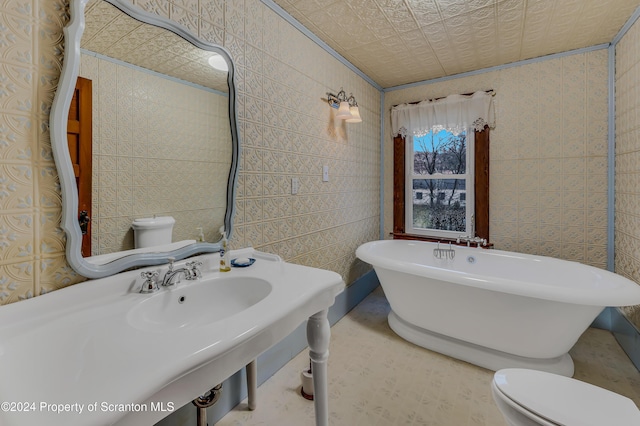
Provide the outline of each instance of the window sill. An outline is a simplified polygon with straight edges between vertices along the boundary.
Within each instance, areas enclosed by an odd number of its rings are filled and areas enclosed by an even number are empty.
[[[403,233],[390,233],[393,237],[393,239],[409,240],[413,240],[431,242],[451,243],[452,245],[465,246],[468,244],[464,242],[457,243],[455,239],[447,238],[437,238],[424,236],[420,235]],[[480,248],[490,249],[493,248],[493,243],[487,243],[487,245]],[[471,243],[471,247],[478,247],[477,243]]]

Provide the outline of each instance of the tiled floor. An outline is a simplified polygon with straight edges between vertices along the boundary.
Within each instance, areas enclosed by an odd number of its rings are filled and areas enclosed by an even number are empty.
[[[329,363],[330,423],[335,426],[375,425],[502,426],[506,424],[494,404],[490,393],[491,371],[429,351],[405,341],[392,332],[387,324],[388,304],[381,290],[377,289],[332,328]],[[314,425],[313,403],[299,396],[301,371],[309,363],[306,349],[291,361],[258,389],[258,407],[256,411],[247,411],[246,400],[224,417],[216,426],[244,425],[293,426]],[[632,398],[640,407],[640,375],[608,331],[589,328],[571,351],[576,367],[575,378],[606,388]]]

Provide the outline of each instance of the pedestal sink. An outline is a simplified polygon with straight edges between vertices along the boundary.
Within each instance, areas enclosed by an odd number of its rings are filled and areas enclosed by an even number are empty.
[[[314,375],[314,388],[317,425],[328,425],[326,372],[329,338],[327,310],[344,287],[341,277],[333,272],[286,263],[276,256],[246,249],[232,252],[232,256],[253,257],[257,261],[251,266],[222,273],[217,270],[217,256],[212,254],[198,257],[204,264],[202,278],[196,281],[186,281],[151,294],[140,294],[140,270],[126,272],[111,277],[89,281],[29,300],[0,307],[0,404],[0,425],[15,426],[39,424],[69,426],[112,425],[151,425],[230,376],[282,339],[309,317],[307,328]],[[145,270],[160,270],[160,277],[166,271],[165,267]]]

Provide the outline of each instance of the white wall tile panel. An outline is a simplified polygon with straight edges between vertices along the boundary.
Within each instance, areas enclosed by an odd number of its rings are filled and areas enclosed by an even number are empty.
[[[391,106],[401,103],[490,89],[495,90],[496,128],[490,131],[490,239],[496,248],[534,254],[548,255],[606,267],[606,218],[607,207],[606,184],[606,138],[601,131],[594,135],[588,129],[607,129],[606,96],[597,97],[589,94],[606,93],[607,51],[603,49],[467,77],[388,92],[385,97],[385,119],[388,123]],[[385,174],[385,235],[392,231],[392,172]],[[387,127],[385,139],[385,170],[393,170],[392,138]]]
[[[616,48],[616,111],[615,124],[616,128],[615,175],[615,271],[640,284],[640,189],[640,142],[640,49],[640,23],[636,22],[619,42]],[[623,308],[636,327],[640,328],[640,306]]]

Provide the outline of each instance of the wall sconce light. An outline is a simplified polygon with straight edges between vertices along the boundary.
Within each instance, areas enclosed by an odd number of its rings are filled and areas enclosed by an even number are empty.
[[[327,92],[327,103],[333,108],[339,109],[336,115],[336,119],[343,119],[347,122],[352,123],[357,123],[362,121],[359,112],[357,101],[351,93],[347,98],[346,92],[341,88],[337,95]]]

